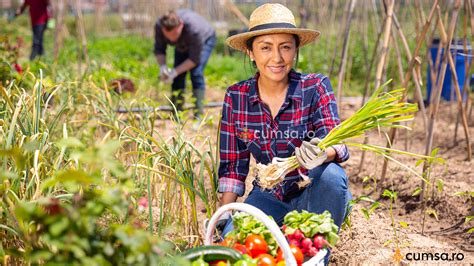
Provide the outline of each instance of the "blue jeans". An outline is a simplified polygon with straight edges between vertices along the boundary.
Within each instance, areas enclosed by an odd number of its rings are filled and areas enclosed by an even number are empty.
[[[46,28],[46,24],[41,24],[37,25],[33,25],[32,28],[33,37],[32,46],[32,50],[30,56],[30,60],[34,60],[36,56],[45,54],[44,53],[43,42],[44,31],[45,33]]]
[[[201,55],[200,59],[199,64],[190,70],[191,76],[191,82],[193,86],[193,90],[203,90],[206,88],[206,84],[204,80],[204,69],[206,66],[213,49],[216,44],[216,35],[213,35],[207,39],[202,47]],[[173,84],[171,86],[171,101],[175,104],[177,109],[180,110],[182,109],[183,99],[183,93],[186,86],[186,74],[189,72],[184,72],[179,75],[173,80]],[[188,52],[181,53],[183,52],[175,51],[174,58],[174,67],[177,67],[189,58]]]
[[[268,215],[273,217],[279,226],[281,226],[285,215],[289,212],[295,210],[300,211],[304,210],[315,213],[321,213],[326,210],[330,212],[336,225],[340,228],[344,220],[348,213],[348,204],[352,197],[349,187],[348,177],[342,167],[336,163],[326,163],[309,171],[309,177],[313,179],[311,184],[293,197],[284,201],[278,200],[271,194],[256,187],[251,191],[245,202],[258,208]],[[233,229],[232,222],[230,218],[223,231],[224,236]],[[325,264],[329,263],[329,252],[325,258]]]

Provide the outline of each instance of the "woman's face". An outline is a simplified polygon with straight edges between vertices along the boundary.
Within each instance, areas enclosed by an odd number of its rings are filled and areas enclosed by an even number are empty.
[[[256,62],[256,65],[260,73],[260,77],[275,82],[286,82],[296,56],[297,50],[294,36],[291,34],[284,34],[271,34],[259,36],[255,38],[252,44],[252,51],[248,51],[250,58]]]

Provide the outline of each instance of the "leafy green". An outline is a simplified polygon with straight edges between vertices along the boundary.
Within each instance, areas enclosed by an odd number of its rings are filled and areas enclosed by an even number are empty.
[[[272,234],[264,224],[249,214],[241,212],[233,216],[233,220],[234,230],[230,232],[227,236],[233,238],[237,239],[238,242],[244,244],[246,239],[248,235],[255,234],[260,235],[264,238],[267,243],[269,248],[269,252],[267,252],[273,256],[276,256],[278,247],[277,243]],[[272,217],[269,218],[273,219]]]
[[[324,236],[331,246],[335,245],[339,239],[338,234],[338,226],[334,224],[334,220],[331,218],[331,214],[327,211],[325,211],[321,214],[310,213],[310,212],[303,210],[301,213],[297,211],[293,211],[288,213],[284,218],[284,223],[287,227],[286,228],[285,233],[289,234],[293,234],[297,229],[301,230],[305,236],[305,237],[313,238],[316,234],[320,234]]]

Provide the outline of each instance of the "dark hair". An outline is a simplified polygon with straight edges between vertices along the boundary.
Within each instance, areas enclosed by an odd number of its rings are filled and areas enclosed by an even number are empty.
[[[259,36],[255,36],[250,38],[246,41],[246,46],[248,50],[252,51],[252,46],[254,41],[256,37],[258,37]],[[293,36],[295,40],[295,44],[298,49],[300,42],[299,36],[295,34],[292,34],[292,36]]]
[[[173,10],[169,11],[160,18],[159,23],[160,21],[160,26],[164,28],[166,31],[170,31],[180,25],[181,21],[181,20],[177,13]]]
[[[295,68],[297,67],[299,58],[299,50],[298,48],[300,44],[300,40],[298,35],[294,34],[292,34],[295,40],[295,44],[297,49],[297,53],[296,57]],[[250,38],[246,41],[246,46],[249,51],[253,51],[253,50],[252,46],[254,41],[256,37],[258,37],[259,36],[255,36]],[[255,69],[256,65],[256,64],[253,60],[252,65]]]

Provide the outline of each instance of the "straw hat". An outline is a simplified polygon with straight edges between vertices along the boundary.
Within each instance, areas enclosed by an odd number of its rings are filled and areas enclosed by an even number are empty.
[[[248,32],[243,33],[232,36],[226,39],[226,44],[232,48],[237,50],[244,51],[247,49],[246,45],[246,41],[252,37],[266,34],[285,33],[294,34],[299,36],[300,42],[299,48],[300,47],[312,42],[321,34],[317,30],[297,28],[296,25],[294,16],[288,8],[280,4],[271,3],[260,6],[253,11],[250,17],[249,24],[249,28]]]

